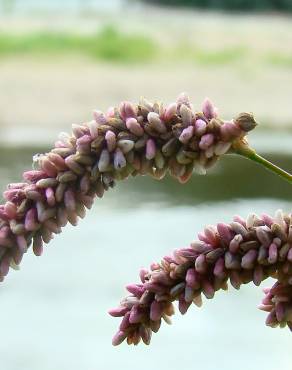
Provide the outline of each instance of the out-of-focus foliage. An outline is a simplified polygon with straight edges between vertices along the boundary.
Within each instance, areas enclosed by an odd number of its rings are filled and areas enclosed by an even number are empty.
[[[242,11],[257,10],[278,10],[283,11],[287,10],[292,11],[292,0],[144,0],[144,2],[148,2],[166,5],[185,6],[192,6],[202,8],[210,8],[228,10],[238,10]]]
[[[162,43],[153,37],[147,36],[142,33],[125,33],[112,26],[106,26],[98,32],[88,34],[42,31],[33,31],[29,33],[0,33],[0,58],[18,56],[43,57],[65,57],[85,56],[97,61],[104,61],[116,63],[145,63],[152,62],[173,63],[188,62],[207,67],[229,65],[243,65],[251,61],[255,65],[270,65],[288,68],[292,68],[292,55],[290,50],[266,50],[259,49],[255,51],[243,42],[228,46],[221,44],[216,47],[205,47],[195,42],[175,40],[168,44]]]
[[[155,42],[150,38],[146,36],[134,33],[130,35],[126,35],[118,32],[114,27],[107,27],[97,36],[95,42],[91,39],[91,46],[90,51],[92,55],[102,59],[122,61],[136,61],[149,60],[154,56],[156,49]]]
[[[74,34],[46,32],[40,33],[16,34],[0,33],[0,56],[18,54],[29,54],[42,55],[50,53],[61,54],[76,53],[102,60],[124,62],[133,62],[146,61],[154,57],[157,49],[155,42],[151,39],[141,34],[129,34],[121,33],[113,27],[107,26],[99,32],[92,35],[80,35]]]

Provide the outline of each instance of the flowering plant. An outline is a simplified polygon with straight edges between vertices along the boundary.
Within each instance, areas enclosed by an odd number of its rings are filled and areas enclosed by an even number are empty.
[[[216,109],[208,99],[204,101],[201,111],[195,111],[187,96],[182,93],[175,102],[166,106],[158,102],[152,103],[143,98],[138,104],[123,101],[118,108],[111,108],[106,112],[94,111],[94,120],[78,125],[73,125],[71,135],[62,133],[51,152],[34,156],[34,169],[23,173],[24,182],[9,184],[4,194],[6,203],[0,206],[0,281],[8,274],[10,267],[17,268],[30,245],[37,256],[42,254],[43,244],[49,242],[68,222],[77,226],[78,217],[83,218],[87,209],[91,209],[95,196],[100,197],[118,181],[137,175],[149,175],[161,180],[168,172],[184,184],[194,173],[205,174],[224,154],[237,154],[259,163],[291,183],[291,175],[258,155],[248,144],[246,134],[257,126],[252,113],[242,113],[234,119],[227,121],[220,119]],[[140,270],[140,283],[126,286],[131,295],[122,300],[119,307],[109,311],[112,316],[123,317],[119,330],[112,340],[115,346],[127,339],[128,344],[138,344],[141,339],[149,345],[152,332],[158,332],[163,318],[168,324],[174,312],[173,301],[178,300],[180,313],[185,314],[192,303],[202,305],[202,294],[207,298],[212,298],[218,289],[227,289],[228,280],[237,290],[243,284],[253,281],[257,286],[268,277],[274,277],[277,281],[271,289],[265,289],[265,295],[260,309],[269,312],[266,325],[292,328],[292,215],[277,211],[275,216],[251,214],[246,220],[237,215],[230,224],[220,223],[216,226],[208,226],[189,247],[176,250],[169,256],[165,256],[159,263],[153,263],[149,270]]]

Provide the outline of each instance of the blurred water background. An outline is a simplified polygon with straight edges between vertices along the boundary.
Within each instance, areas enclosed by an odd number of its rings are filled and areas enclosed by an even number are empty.
[[[107,316],[107,310],[117,305],[125,293],[124,287],[127,283],[137,281],[139,269],[160,258],[175,248],[187,245],[205,225],[230,220],[234,214],[271,213],[280,208],[290,212],[292,201],[290,185],[244,159],[226,156],[207,177],[194,176],[188,184],[181,186],[171,178],[158,182],[147,177],[128,180],[106,194],[103,200],[99,200],[77,228],[68,227],[46,247],[44,255],[39,259],[28,252],[19,272],[11,272],[0,290],[0,323],[2,338],[0,349],[0,370],[94,370],[138,367],[142,370],[153,368],[168,369],[236,370],[263,368],[267,370],[291,370],[290,332],[264,327],[265,314],[255,309],[262,297],[261,288],[246,286],[240,290],[217,293],[213,301],[205,300],[202,310],[192,307],[186,316],[176,316],[172,327],[165,326],[154,336],[150,347],[111,347],[111,338],[120,321]],[[171,102],[182,91],[187,91],[198,109],[206,95],[213,99],[226,119],[244,110],[254,112],[260,124],[255,133],[250,135],[250,143],[262,154],[292,172],[292,118],[291,97],[292,75],[292,25],[290,16],[285,13],[231,13],[149,5],[135,1],[2,1],[0,17],[0,186],[3,190],[8,182],[19,181],[21,172],[31,167],[32,154],[45,152],[52,146],[59,131],[70,131],[70,124],[89,120],[93,108],[105,109],[125,99],[137,101],[139,96]]]

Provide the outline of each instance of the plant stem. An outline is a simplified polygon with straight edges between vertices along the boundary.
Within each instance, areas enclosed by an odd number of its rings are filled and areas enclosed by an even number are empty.
[[[279,167],[275,165],[271,162],[257,154],[255,150],[249,147],[248,143],[245,141],[241,140],[235,141],[233,144],[233,148],[236,154],[238,154],[263,166],[272,172],[276,174],[285,180],[292,184],[292,174],[289,173]]]

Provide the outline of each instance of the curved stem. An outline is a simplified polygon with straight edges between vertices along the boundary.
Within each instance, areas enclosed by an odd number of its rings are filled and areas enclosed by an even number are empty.
[[[254,149],[250,148],[247,142],[242,140],[235,141],[233,144],[233,148],[236,154],[238,154],[263,166],[272,172],[276,174],[285,180],[292,184],[292,174],[291,174],[279,167],[275,165],[271,162],[264,158],[258,154],[256,152]]]

